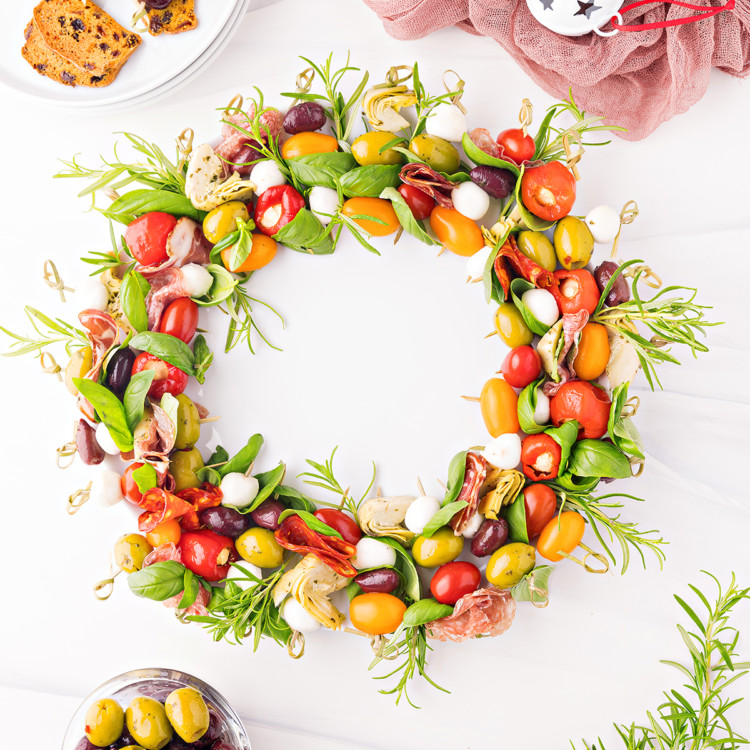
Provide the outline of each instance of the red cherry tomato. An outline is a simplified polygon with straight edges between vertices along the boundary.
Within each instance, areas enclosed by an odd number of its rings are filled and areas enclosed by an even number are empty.
[[[132,476],[133,472],[137,469],[143,466],[143,462],[136,462],[127,467],[121,478],[120,482],[123,495],[126,500],[134,505],[138,506],[142,498],[142,494]]]
[[[547,484],[529,484],[523,491],[527,532],[529,540],[539,535],[550,520],[555,515],[557,507],[557,498],[554,492]]]
[[[209,581],[216,581],[224,579],[228,573],[232,560],[237,558],[233,540],[228,537],[219,535],[207,529],[193,532],[183,532],[178,543],[177,547],[181,554],[181,559],[186,568]]]
[[[155,376],[147,394],[154,399],[159,399],[167,392],[174,396],[178,395],[184,391],[188,382],[188,375],[180,369],[149,353],[143,351],[136,358],[133,364],[132,374],[147,370],[155,370]]]
[[[534,139],[529,135],[524,133],[522,129],[517,128],[503,130],[497,137],[496,141],[503,151],[503,158],[512,161],[519,165],[532,159],[536,149],[536,145]]]
[[[536,350],[530,346],[520,346],[511,350],[506,356],[502,364],[501,369],[504,378],[513,388],[524,388],[534,381],[539,376],[541,369],[541,359]]]
[[[163,312],[159,325],[159,331],[177,338],[186,343],[190,343],[197,329],[199,312],[198,305],[188,297],[175,299]]]
[[[406,184],[403,184],[397,189],[404,199],[412,213],[417,220],[423,220],[429,217],[435,205],[434,199],[415,186]]]
[[[479,586],[481,579],[481,574],[477,566],[469,562],[458,561],[444,564],[438,568],[431,581],[430,586],[431,593],[438,602],[445,604],[453,605],[464,596],[476,590]]]
[[[523,439],[521,455],[522,471],[527,478],[535,482],[553,479],[558,476],[562,454],[561,447],[551,436],[545,433],[530,435]]]
[[[543,165],[526,170],[522,178],[521,187],[521,195],[523,203],[528,210],[539,218],[548,221],[556,221],[568,215],[573,206],[576,195],[576,181],[571,172],[561,163],[556,160]]]
[[[600,292],[593,275],[585,269],[576,269],[571,271],[563,270],[555,271],[554,276],[559,285],[551,287],[550,290],[555,298],[561,312],[565,314],[574,314],[584,309],[591,315],[597,307],[600,297]]]
[[[573,380],[563,384],[550,401],[550,414],[553,425],[558,426],[567,421],[576,420],[580,424],[578,439],[588,438],[593,439],[600,438],[606,433],[611,404],[610,398],[604,390],[595,386],[589,382],[580,380]]]
[[[358,525],[353,519],[343,512],[332,508],[323,508],[315,511],[314,515],[321,521],[340,533],[343,539],[353,545],[356,545],[362,537],[362,533]]]
[[[150,212],[136,219],[129,224],[124,234],[125,241],[134,258],[143,266],[156,266],[168,259],[167,246],[167,241],[177,222],[175,216],[162,212]]]

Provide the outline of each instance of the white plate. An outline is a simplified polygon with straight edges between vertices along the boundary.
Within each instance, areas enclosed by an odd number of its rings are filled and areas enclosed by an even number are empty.
[[[181,34],[152,36],[146,32],[142,33],[143,42],[111,85],[103,88],[69,87],[56,83],[34,71],[22,57],[20,51],[23,44],[23,32],[32,15],[35,1],[11,3],[4,11],[4,22],[0,27],[0,49],[5,50],[0,60],[0,83],[21,95],[38,100],[42,103],[67,108],[102,106],[131,100],[161,87],[200,60],[222,34],[237,26],[233,21],[237,10],[245,5],[245,0],[196,0],[197,28]],[[129,27],[129,23],[136,6],[119,0],[99,0],[99,5],[125,27]]]

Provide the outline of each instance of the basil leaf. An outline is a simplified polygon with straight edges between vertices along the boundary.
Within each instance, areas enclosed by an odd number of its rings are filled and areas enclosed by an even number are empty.
[[[631,418],[621,418],[616,423],[610,436],[616,447],[624,453],[641,459],[645,459],[644,446],[641,436]]]
[[[565,473],[560,475],[554,479],[554,483],[558,485],[563,489],[573,492],[592,492],[596,488],[600,481],[598,477],[580,477],[572,474],[569,469]]]
[[[531,601],[538,604],[545,604],[548,600],[548,583],[550,575],[555,566],[544,565],[535,568],[511,588],[510,592],[516,602],[526,601]]]
[[[355,581],[354,579],[351,579],[347,585],[345,589],[350,603],[357,596],[363,593],[363,592],[359,585]]]
[[[419,601],[421,597],[420,579],[414,562],[410,554],[403,546],[393,539],[386,537],[379,537],[378,541],[386,544],[396,550],[397,556],[396,565],[393,567],[404,576],[404,591],[405,595],[414,601]]]
[[[546,428],[545,433],[551,436],[561,447],[561,458],[558,473],[564,473],[567,467],[571,449],[577,439],[579,428],[579,423],[575,420],[570,420],[557,427]]]
[[[283,480],[286,470],[286,466],[282,461],[276,468],[254,476],[259,481],[259,490],[258,494],[250,506],[248,506],[247,512],[254,510],[266,499],[272,494],[275,489]]]
[[[494,270],[494,264],[500,249],[512,232],[510,228],[501,236],[487,259],[483,273],[483,285],[485,293],[485,298],[488,303],[494,300],[501,304],[505,301],[505,293]]]
[[[401,183],[399,176],[401,169],[401,165],[390,165],[377,164],[357,167],[339,177],[339,184],[344,195],[348,197],[381,197],[382,191],[389,187],[394,189]]]
[[[446,604],[442,604],[433,599],[429,598],[417,601],[408,607],[404,615],[402,625],[407,628],[416,627],[451,615],[455,608]]]
[[[630,478],[631,474],[630,464],[626,456],[615,446],[600,440],[590,439],[584,439],[575,444],[571,453],[569,465],[570,472],[578,476],[591,477]]]
[[[274,236],[275,240],[295,251],[304,252],[310,251],[314,254],[331,254],[335,248],[329,231],[311,211],[306,208],[302,208],[291,222],[282,227]]]
[[[421,536],[429,538],[438,530],[447,524],[455,515],[468,506],[468,501],[454,501],[442,507],[425,526],[422,532]]]
[[[213,263],[220,263],[220,255],[222,250],[234,244],[240,237],[240,230],[236,229],[226,235],[217,243],[213,246],[210,252],[210,258]]]
[[[99,418],[107,427],[113,440],[120,451],[127,452],[133,448],[133,435],[127,420],[123,403],[107,388],[91,380],[80,378],[74,378],[73,383],[82,395],[90,402]]]
[[[552,227],[555,222],[547,221],[540,218],[528,210],[523,201],[521,195],[521,187],[524,170],[523,165],[520,169],[520,175],[516,184],[514,196],[516,203],[517,209],[521,216],[524,224],[530,229],[536,231],[544,231]]]
[[[193,343],[194,373],[197,381],[202,385],[205,381],[205,376],[206,372],[213,362],[214,356],[207,344],[206,340],[203,334],[199,334],[195,339]]]
[[[542,432],[546,429],[546,425],[539,425],[534,419],[534,415],[537,405],[537,390],[542,384],[544,377],[541,377],[524,388],[518,398],[517,409],[519,424],[522,431],[527,434],[536,434]]]
[[[234,272],[243,264],[250,254],[252,250],[253,238],[251,231],[243,230],[240,231],[238,241],[233,245],[229,254],[228,263],[229,269]]]
[[[139,279],[143,281],[148,289],[148,282],[138,273],[131,270],[124,275],[119,292],[119,298],[124,313],[132,328],[139,332],[148,330],[148,315],[145,302],[145,295]]]
[[[221,481],[221,477],[219,473],[215,468],[205,466],[196,470],[196,475],[201,483],[207,482],[215,486],[219,485]]]
[[[343,540],[342,535],[337,531],[320,520],[312,513],[302,510],[293,509],[289,508],[281,513],[278,520],[280,525],[286,518],[293,515],[297,515],[302,518],[310,529],[320,534],[327,536],[332,536]]]
[[[334,152],[315,153],[287,159],[286,163],[294,178],[301,183],[308,186],[321,186],[336,189],[338,179],[343,175],[356,167],[357,163],[353,156],[349,153],[338,151]]]
[[[455,501],[460,493],[464,480],[466,469],[466,458],[468,451],[463,451],[456,454],[451,461],[449,466],[447,487],[446,494],[442,503],[443,507]]]
[[[557,111],[556,107],[551,107],[546,114],[535,137],[535,149],[534,158],[538,159],[543,151],[547,143],[550,124]]]
[[[184,573],[183,586],[184,593],[178,604],[178,609],[186,609],[194,603],[200,590],[200,585],[194,573],[186,568]]]
[[[380,193],[379,197],[383,199],[390,200],[399,221],[403,229],[408,233],[427,245],[435,245],[437,244],[427,233],[424,229],[422,223],[415,218],[411,210],[402,195],[394,187],[387,187]]]
[[[611,435],[614,430],[614,426],[621,416],[622,410],[627,400],[628,392],[628,382],[619,384],[612,392],[611,397],[611,404],[607,427],[607,431]]]
[[[549,330],[550,326],[541,322],[533,315],[522,301],[522,295],[527,291],[538,288],[535,285],[523,278],[516,278],[511,281],[510,288],[513,299],[517,308],[530,330],[538,336],[542,336]]]
[[[525,511],[525,502],[523,492],[520,492],[513,503],[506,507],[504,516],[508,524],[509,530],[509,539],[513,542],[518,542],[529,543]]]
[[[462,146],[467,157],[477,164],[491,166],[509,171],[518,178],[518,184],[520,184],[520,177],[522,173],[518,166],[511,162],[493,157],[480,149],[471,139],[468,133],[464,133],[462,140]]]
[[[229,456],[227,452],[221,445],[217,445],[217,446],[211,455],[205,465],[211,466],[217,464],[221,464],[226,462],[229,460]]]
[[[213,283],[209,290],[203,297],[197,298],[190,298],[200,306],[212,306],[217,305],[229,298],[234,293],[234,289],[240,281],[221,265],[215,264],[210,264],[204,267],[213,278]]]
[[[196,209],[188,198],[182,194],[166,190],[144,189],[138,189],[129,192],[119,197],[105,210],[99,209],[102,214],[110,219],[127,225],[140,216],[153,211],[165,212],[179,218],[186,216],[201,224],[208,212]]]
[[[141,493],[145,493],[150,489],[157,487],[158,483],[158,478],[155,470],[153,466],[147,463],[143,463],[143,465],[139,467],[132,472],[132,477]]]
[[[250,438],[245,446],[234,456],[217,469],[222,477],[229,473],[237,472],[244,474],[248,469],[257,456],[263,444],[263,437],[259,434],[255,434]],[[213,455],[208,464],[219,463],[218,461],[213,461]]]
[[[132,376],[125,390],[123,397],[124,412],[129,430],[133,433],[136,427],[143,418],[146,397],[152,382],[155,376],[155,371],[151,370],[144,370]]]
[[[168,560],[155,563],[128,575],[128,585],[132,592],[138,596],[158,601],[164,601],[183,592],[186,567],[176,561]]]
[[[163,333],[150,331],[146,331],[135,335],[131,341],[132,347],[141,351],[145,351],[173,365],[189,375],[194,375],[194,355],[187,344],[173,336]]]
[[[283,485],[278,485],[273,492],[273,496],[279,499],[291,508],[298,510],[304,510],[314,514],[317,506],[313,500],[297,490],[291,487]]]

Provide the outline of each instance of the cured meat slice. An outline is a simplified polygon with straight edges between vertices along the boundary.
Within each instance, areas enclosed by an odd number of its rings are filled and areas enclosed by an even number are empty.
[[[179,298],[189,296],[184,286],[182,270],[178,268],[167,268],[152,276],[149,280],[151,288],[145,299],[148,315],[149,330],[157,330],[164,310],[171,302]]]
[[[479,589],[459,599],[451,615],[431,622],[426,626],[429,637],[442,641],[449,640],[459,642],[480,636],[496,636],[505,632],[512,624],[516,609],[515,601],[509,592],[489,587]]]
[[[147,533],[166,521],[178,519],[187,514],[194,512],[193,506],[175,495],[159,487],[147,490],[142,496],[138,504],[144,511],[138,518],[139,531]]]
[[[562,314],[562,332],[564,339],[562,348],[557,359],[557,365],[559,377],[559,382],[546,381],[542,390],[548,397],[554,396],[562,385],[576,376],[572,364],[572,356],[567,363],[566,358],[576,342],[576,338],[588,322],[589,314],[585,309],[573,314]]]
[[[434,199],[442,208],[453,208],[451,193],[458,183],[450,181],[438,172],[421,163],[409,163],[404,166],[399,175],[402,182],[416,187]]]
[[[263,158],[257,148],[259,143],[246,133],[238,129],[238,127],[249,132],[251,124],[256,112],[255,104],[251,102],[245,112],[239,112],[225,117],[221,130],[222,142],[216,147],[215,152],[227,165],[227,172],[235,171],[242,175],[248,174],[253,165],[247,163]],[[274,138],[278,136],[282,129],[283,117],[282,113],[275,109],[269,109],[261,114],[259,120],[262,133]]]
[[[100,310],[92,309],[86,309],[81,312],[78,317],[81,324],[86,331],[92,350],[92,367],[83,377],[89,380],[98,381],[100,372],[107,354],[118,341],[118,325],[109,314]],[[78,399],[78,405],[81,412],[92,422],[96,419],[95,411],[90,403],[79,392]]]
[[[169,454],[173,450],[176,437],[175,427],[167,413],[157,404],[152,404],[146,411],[143,419],[136,428],[134,436],[134,456],[136,460],[151,464],[160,475],[167,475],[169,463]]]
[[[159,546],[146,556],[143,563],[144,568],[158,562],[171,561],[182,563],[181,554],[179,550],[174,543],[169,542]],[[189,616],[201,616],[207,614],[207,607],[210,597],[208,591],[201,584],[198,594],[194,603],[182,612]],[[162,602],[165,606],[171,609],[179,609],[179,604],[183,596],[183,592]]]
[[[487,474],[487,462],[484,457],[470,450],[466,456],[466,466],[463,484],[456,501],[465,501],[469,504],[451,519],[450,524],[456,535],[461,534],[465,529],[477,510],[479,499],[480,490],[485,481]]]
[[[503,150],[492,137],[486,128],[475,128],[469,133],[469,137],[475,146],[493,158],[504,159]]]

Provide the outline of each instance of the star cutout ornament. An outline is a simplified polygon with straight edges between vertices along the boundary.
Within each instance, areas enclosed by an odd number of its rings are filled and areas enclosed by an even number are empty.
[[[582,2],[582,0],[577,0],[579,6],[579,10],[573,15],[579,16],[580,15],[585,15],[586,19],[590,18],[592,12],[602,9],[594,4],[594,2]]]
[[[544,27],[558,34],[571,37],[578,37],[593,33],[597,33],[608,36],[616,32],[603,29],[609,25],[610,20],[618,14],[624,4],[625,0],[525,0],[528,8],[535,21]]]
[[[553,8],[553,4],[554,0],[540,0],[541,3],[544,10],[552,10]]]

